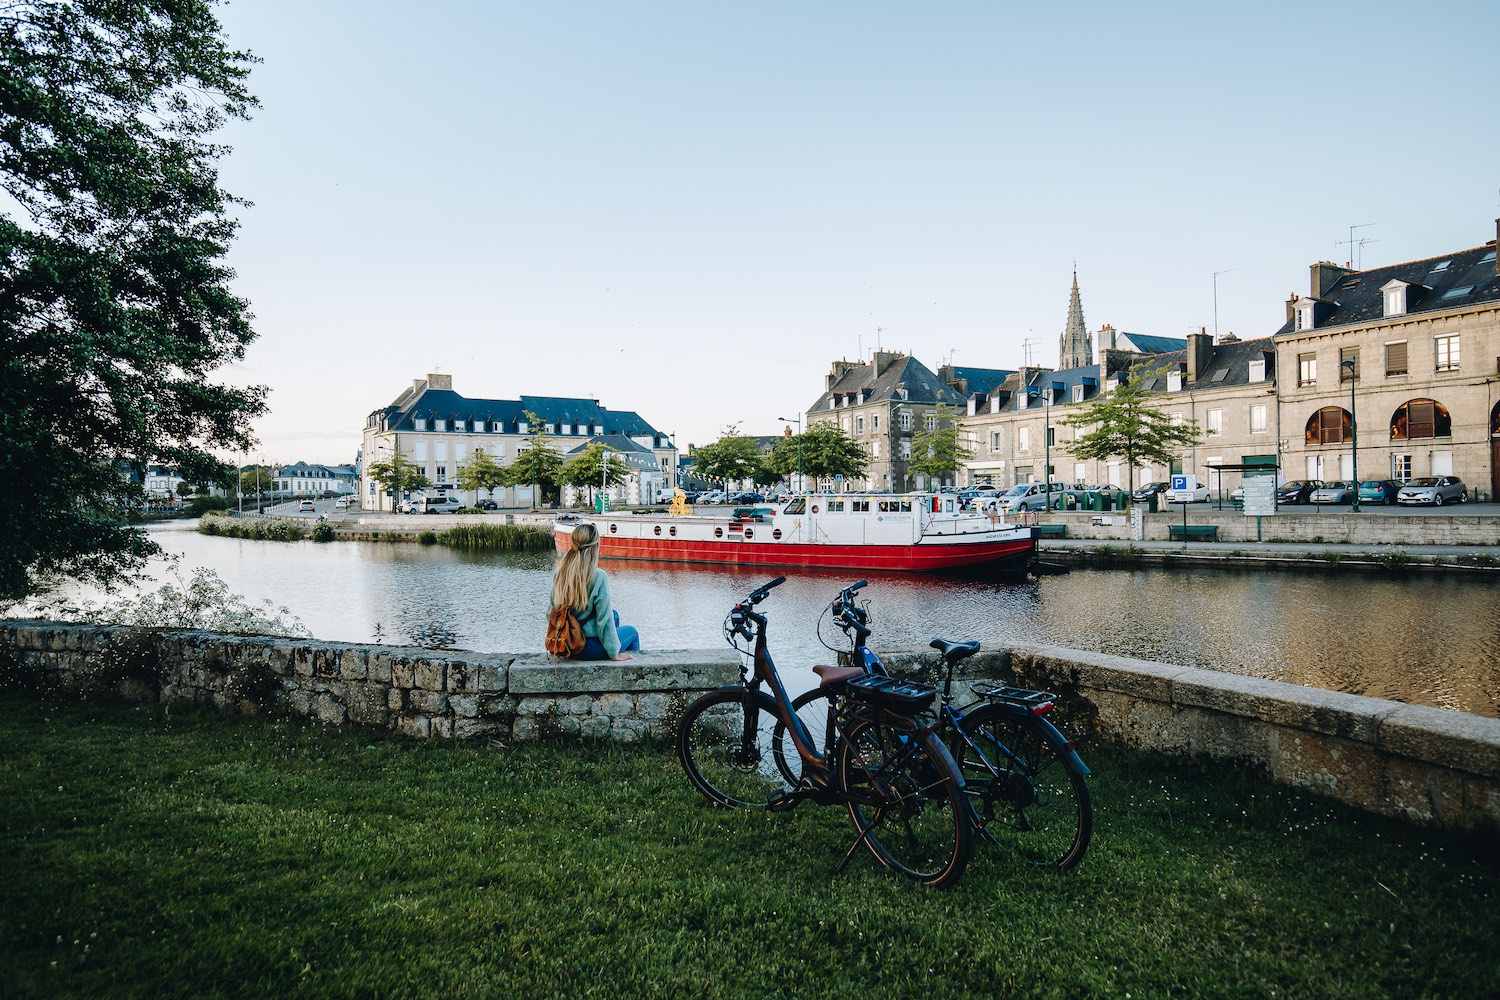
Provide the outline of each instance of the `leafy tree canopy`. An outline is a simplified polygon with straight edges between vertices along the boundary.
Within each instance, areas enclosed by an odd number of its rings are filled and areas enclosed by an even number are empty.
[[[391,492],[393,497],[393,506],[401,501],[404,492],[420,492],[431,488],[432,484],[422,467],[398,452],[388,460],[371,463],[367,469],[368,476],[378,484],[382,490]]]
[[[211,0],[9,0],[0,5],[0,344],[0,474],[8,499],[0,508],[0,600],[19,599],[65,576],[108,584],[137,570],[157,547],[120,517],[143,493],[122,470],[147,463],[175,466],[189,482],[232,481],[232,474],[209,450],[246,450],[252,443],[249,422],[266,408],[264,387],[234,388],[214,383],[213,371],[242,357],[253,336],[247,302],[232,294],[225,256],[238,224],[229,214],[238,201],[218,187],[217,160],[226,150],[210,138],[227,119],[247,117],[255,102],[245,86],[252,57],[226,45]]]
[[[630,466],[618,457],[618,453],[599,442],[592,442],[585,449],[563,466],[560,475],[561,482],[577,489],[587,489],[592,497],[592,491],[604,484],[615,486],[625,483],[632,471]],[[607,471],[604,466],[607,453]]]
[[[960,435],[956,408],[943,402],[934,411],[934,426],[932,430],[923,429],[913,434],[908,472],[912,475],[923,475],[934,478],[955,474],[962,463],[972,457],[972,450],[966,446]]]
[[[506,469],[506,485],[535,487],[539,492],[546,493],[548,489],[560,486],[564,459],[551,445],[551,437],[545,431],[545,425],[534,412],[524,411],[530,434],[526,451],[517,457]],[[533,506],[537,497],[533,493]]]
[[[241,473],[239,479],[239,486],[241,495],[252,495],[257,493],[272,492],[274,481],[269,471],[265,469],[249,469]]]
[[[1082,431],[1067,448],[1077,458],[1085,460],[1121,459],[1127,467],[1127,493],[1134,491],[1134,471],[1143,462],[1167,465],[1183,451],[1196,445],[1202,439],[1198,425],[1193,419],[1176,424],[1158,405],[1162,392],[1146,390],[1145,386],[1163,375],[1165,368],[1155,367],[1132,371],[1111,392],[1097,397],[1060,422]]]
[[[506,470],[482,449],[476,449],[463,463],[457,473],[456,480],[461,489],[466,491],[491,490],[506,485]]]
[[[868,468],[869,457],[862,447],[839,428],[836,422],[828,420],[811,423],[801,435],[783,438],[778,441],[771,458],[774,468],[782,474],[796,474],[798,467],[798,441],[801,443],[801,467],[804,477],[816,480],[842,475],[848,478],[864,477]]]
[[[760,444],[754,439],[739,433],[738,424],[727,427],[719,439],[707,445],[693,449],[693,474],[710,481],[742,480],[755,482],[757,474],[764,474],[765,468]]]

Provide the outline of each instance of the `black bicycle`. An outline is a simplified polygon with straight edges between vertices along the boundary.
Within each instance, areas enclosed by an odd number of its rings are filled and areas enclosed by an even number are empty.
[[[937,690],[929,685],[870,674],[851,668],[825,667],[825,683],[839,687],[841,696],[823,720],[817,742],[798,717],[767,649],[767,618],[754,609],[785,578],[776,578],[736,604],[725,619],[725,638],[750,662],[741,665],[741,682],[706,694],[687,708],[678,732],[679,756],[692,784],[717,806],[789,810],[804,801],[845,806],[858,834],[835,870],[842,870],[862,843],[882,865],[927,885],[948,887],[962,875],[972,851],[972,827],[958,763],[936,734],[936,724],[919,722],[916,716],[936,699]]]
[[[930,644],[941,653],[944,675],[941,702],[934,724],[960,767],[975,826],[986,841],[1009,848],[1033,866],[1069,870],[1082,860],[1092,835],[1092,808],[1086,779],[1090,773],[1071,741],[1046,717],[1056,702],[1053,694],[986,682],[970,684],[975,700],[962,707],[954,706],[953,681],[956,664],[980,650],[979,642],[955,642],[935,637]],[[868,607],[855,604],[855,594],[867,584],[863,580],[843,589],[825,612],[849,639],[849,650],[836,649],[823,638],[821,617],[818,638],[853,669],[884,677],[889,673],[867,643],[871,633]],[[800,724],[816,742],[825,739],[830,720],[840,712],[840,688],[826,685],[800,695],[792,704]],[[772,753],[788,767],[792,762],[781,749],[790,732],[784,727],[772,731]]]

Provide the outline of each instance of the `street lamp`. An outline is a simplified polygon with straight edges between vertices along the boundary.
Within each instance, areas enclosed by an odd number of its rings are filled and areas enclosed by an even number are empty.
[[[1349,369],[1350,375],[1350,385],[1351,403],[1350,407],[1351,427],[1351,471],[1353,480],[1352,501],[1351,513],[1360,513],[1359,490],[1360,483],[1358,474],[1357,453],[1357,423],[1355,415],[1355,392],[1357,377],[1356,360],[1351,358],[1341,360],[1340,367]]]
[[[802,417],[796,418],[776,418],[781,422],[786,423],[791,422],[796,424],[798,430],[797,443],[798,462],[797,475],[798,484],[797,492],[804,492],[804,487],[802,467]]]
[[[1050,447],[1050,404],[1052,396],[1052,388],[1027,387],[1027,397],[1034,396],[1041,398],[1044,403],[1044,499],[1045,509],[1050,511],[1052,497],[1051,488]]]

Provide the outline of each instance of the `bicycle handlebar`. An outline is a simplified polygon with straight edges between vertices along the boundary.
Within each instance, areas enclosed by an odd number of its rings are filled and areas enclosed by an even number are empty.
[[[758,588],[749,595],[748,600],[751,604],[758,604],[768,596],[769,591],[785,582],[786,578],[784,576],[780,576]]]

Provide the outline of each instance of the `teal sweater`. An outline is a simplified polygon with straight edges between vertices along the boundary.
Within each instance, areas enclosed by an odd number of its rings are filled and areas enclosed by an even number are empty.
[[[604,571],[596,568],[589,590],[589,603],[584,609],[574,608],[574,613],[586,638],[595,638],[600,642],[611,660],[620,654],[620,642],[614,620],[613,608],[606,575]],[[549,614],[552,607],[549,602]]]

